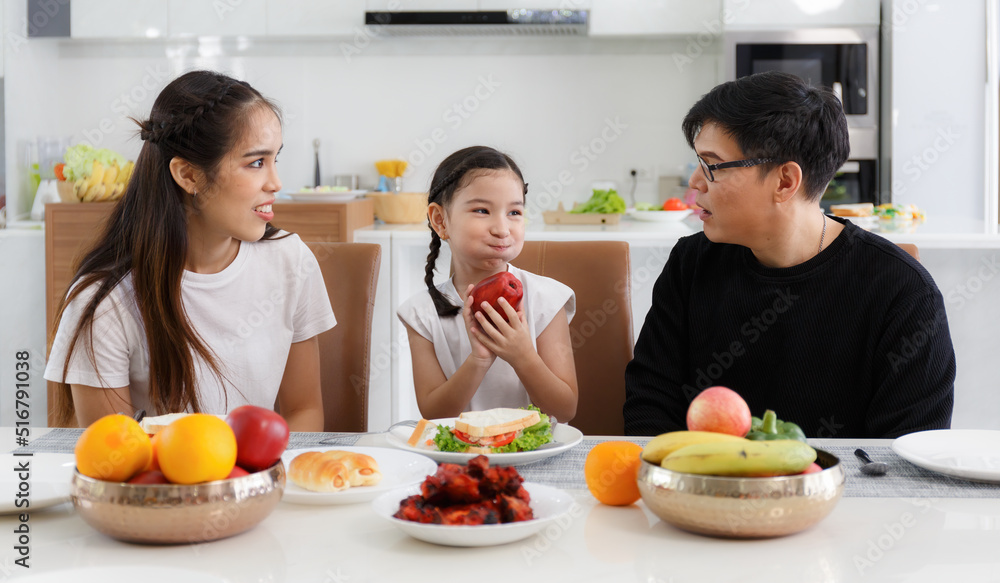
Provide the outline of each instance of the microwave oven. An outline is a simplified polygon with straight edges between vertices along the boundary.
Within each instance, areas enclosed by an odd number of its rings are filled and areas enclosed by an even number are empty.
[[[823,207],[848,202],[870,202],[877,205],[882,202],[878,187],[879,157],[879,28],[873,27],[809,29],[772,31],[731,31],[724,36],[725,72],[728,81],[763,71],[781,71],[797,75],[811,85],[830,88],[841,99],[847,120],[850,142],[850,158],[835,177],[821,203]]]

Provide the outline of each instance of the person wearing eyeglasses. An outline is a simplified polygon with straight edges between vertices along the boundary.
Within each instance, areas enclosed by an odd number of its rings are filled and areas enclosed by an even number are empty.
[[[692,399],[708,386],[727,386],[743,396],[755,417],[773,409],[781,419],[798,423],[809,437],[891,438],[915,431],[950,427],[952,413],[956,362],[941,292],[921,264],[893,243],[846,220],[824,214],[819,203],[829,181],[849,157],[848,128],[841,104],[832,91],[810,86],[794,75],[768,71],[716,86],[690,109],[681,127],[700,164],[689,178],[703,212],[703,232],[679,239],[653,289],[653,300],[626,371],[625,431],[630,435],[653,435],[686,428],[686,412]]]

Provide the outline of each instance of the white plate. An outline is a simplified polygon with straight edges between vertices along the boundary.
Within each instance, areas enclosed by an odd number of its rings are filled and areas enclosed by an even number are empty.
[[[523,485],[530,495],[531,499],[530,503],[535,519],[527,521],[494,525],[458,526],[418,523],[399,519],[392,517],[399,509],[400,501],[411,495],[417,494],[421,491],[419,485],[393,491],[376,498],[372,505],[376,514],[392,523],[408,535],[423,541],[447,546],[474,547],[498,545],[517,541],[533,535],[542,530],[546,525],[569,512],[573,504],[573,498],[564,491],[537,483],[524,482]]]
[[[368,192],[364,190],[353,190],[349,191],[336,191],[316,192],[304,191],[283,193],[294,201],[319,202],[345,202],[365,195]]]
[[[140,581],[144,583],[173,583],[180,580],[186,583],[230,583],[230,580],[212,574],[184,569],[173,568],[158,566],[147,568],[138,567],[134,565],[122,566],[83,567],[59,570],[22,577],[18,577],[16,581],[28,583],[110,583]]]
[[[630,213],[629,216],[638,221],[653,222],[676,222],[682,220],[691,214],[694,210],[688,209],[686,210],[671,211],[655,210],[648,211],[636,210]]]
[[[1000,430],[931,430],[908,434],[894,440],[891,445],[892,449],[903,458],[920,467],[944,474],[967,479],[995,482],[1000,482]]]
[[[31,456],[15,456],[11,453],[0,454],[0,494],[0,514],[15,514],[49,507],[69,500],[70,484],[75,467],[75,458],[73,454],[53,453],[36,453]],[[20,487],[21,479],[15,469],[22,463],[28,463],[29,471],[28,487],[30,496],[28,507],[18,507],[16,495]]]
[[[522,465],[538,461],[561,453],[571,448],[582,441],[583,435],[579,430],[566,424],[557,424],[553,430],[553,441],[534,451],[507,453],[493,453],[488,455],[492,463],[503,465]],[[406,427],[397,427],[386,436],[389,444],[395,447],[424,455],[438,462],[453,463],[464,463],[480,454],[447,452],[410,447],[407,442],[414,429]],[[454,428],[455,417],[431,420],[436,425],[446,425]]]
[[[312,448],[287,450],[282,456],[286,469],[297,455],[310,451],[328,451],[335,450],[366,454],[374,458],[378,464],[383,477],[376,486],[353,487],[337,492],[315,492],[299,487],[290,478],[286,480],[282,501],[310,505],[326,505],[351,504],[370,501],[385,492],[422,482],[427,476],[436,472],[438,464],[424,456],[388,448],[369,447],[325,446]]]

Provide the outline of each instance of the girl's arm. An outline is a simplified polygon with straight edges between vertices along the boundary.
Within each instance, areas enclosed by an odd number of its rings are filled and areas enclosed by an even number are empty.
[[[79,427],[85,428],[95,421],[107,415],[122,412],[129,416],[133,414],[129,387],[111,388],[103,388],[77,384],[70,384],[77,423]]]
[[[507,315],[508,321],[487,304],[484,305],[484,314],[478,316],[480,324],[475,333],[480,342],[498,356],[511,364],[525,388],[532,403],[547,414],[554,415],[561,423],[571,420],[576,414],[578,394],[575,366],[566,312],[561,309],[536,339],[537,349],[532,345],[523,311],[516,311],[502,298],[498,301]]]
[[[291,431],[304,431],[319,432],[324,430],[324,417],[320,376],[318,336],[291,345],[285,369],[278,391],[278,402],[281,413],[287,422]]]
[[[464,411],[474,395],[495,357],[477,358],[474,354],[469,356],[450,379],[446,378],[435,353],[433,343],[404,323],[407,330],[413,368],[413,374],[417,403],[422,416],[428,419],[455,417]]]

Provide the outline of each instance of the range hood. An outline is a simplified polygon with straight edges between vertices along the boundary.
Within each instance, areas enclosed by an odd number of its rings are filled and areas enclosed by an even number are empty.
[[[589,10],[545,10],[513,9],[504,11],[367,11],[365,15],[365,25],[380,26],[383,34],[399,36],[582,36],[588,35]]]

